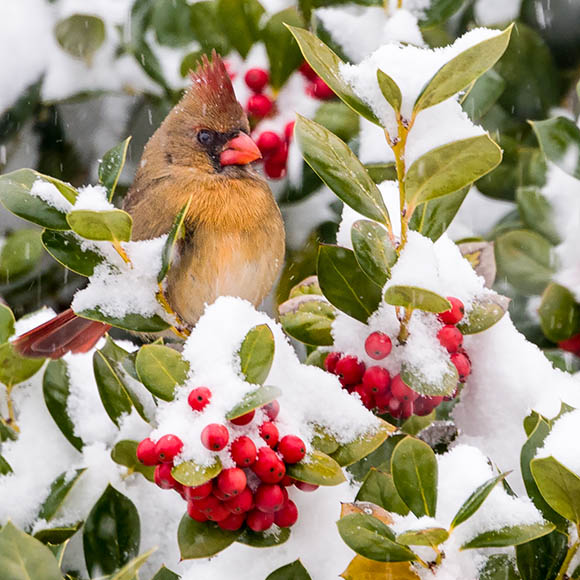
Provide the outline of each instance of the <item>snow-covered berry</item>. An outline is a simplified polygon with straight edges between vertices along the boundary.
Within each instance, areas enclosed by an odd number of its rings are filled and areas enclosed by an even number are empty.
[[[338,362],[342,357],[342,353],[338,352],[330,352],[326,357],[324,361],[324,367],[328,372],[335,373],[336,366]]]
[[[188,397],[188,403],[193,411],[202,411],[209,403],[211,399],[211,392],[209,388],[203,386],[195,388],[191,391]]]

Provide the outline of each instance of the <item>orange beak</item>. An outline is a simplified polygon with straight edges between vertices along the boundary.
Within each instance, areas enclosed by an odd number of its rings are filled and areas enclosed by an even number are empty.
[[[255,142],[245,133],[241,133],[226,143],[224,149],[220,155],[220,162],[222,166],[231,165],[243,165],[248,164],[262,157],[261,153]]]

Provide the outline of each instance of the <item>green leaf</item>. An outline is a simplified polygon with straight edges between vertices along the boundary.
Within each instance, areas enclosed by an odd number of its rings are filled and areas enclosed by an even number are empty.
[[[396,167],[394,161],[389,163],[379,163],[365,164],[365,168],[375,183],[379,184],[385,181],[396,181],[397,179]]]
[[[300,66],[302,59],[299,48],[294,42],[290,33],[287,29],[296,26],[303,26],[303,21],[296,8],[290,7],[275,14],[267,21],[262,32],[262,39],[265,45],[270,65],[270,84],[274,90],[280,89],[292,73]]]
[[[128,148],[131,137],[129,137],[106,153],[105,154],[99,164],[98,171],[99,182],[107,189],[109,202],[113,198],[115,191],[117,185],[125,163]],[[166,6],[168,9],[171,4]]]
[[[560,285],[555,282],[551,282],[546,288],[542,296],[542,301],[538,310],[542,331],[548,339],[554,342],[559,342],[567,339],[577,334],[580,330],[580,306],[571,292],[565,287]]]
[[[218,17],[217,10],[217,4],[212,1],[203,1],[190,5],[190,25],[193,31],[194,38],[198,41],[201,46],[202,51],[209,54],[214,48],[219,54],[226,55],[229,51],[228,40],[224,33],[224,28]]]
[[[518,545],[543,536],[552,532],[556,527],[552,524],[544,524],[536,523],[511,526],[507,526],[498,530],[494,530],[481,533],[468,542],[461,546],[460,550],[479,548],[502,547],[513,546]]]
[[[86,567],[91,577],[113,573],[138,555],[140,539],[140,521],[138,512],[132,501],[109,485],[91,510],[83,528],[83,544]]]
[[[31,169],[22,169],[0,176],[0,200],[6,208],[15,215],[21,218],[46,228],[60,230],[69,230],[70,228],[66,219],[66,213],[50,205],[41,198],[30,193],[35,181],[39,180],[52,182],[67,200],[74,201],[77,192],[69,186],[57,180],[53,180]]]
[[[319,282],[322,291],[329,302],[345,313],[361,322],[365,323],[378,307],[381,301],[381,288],[369,279],[359,265],[353,251],[337,246],[321,245],[319,249],[317,268]]]
[[[189,371],[189,363],[183,359],[180,353],[173,349],[162,345],[146,345],[140,348],[136,357],[135,366],[139,378],[146,388],[155,396],[166,401],[173,401],[176,386],[183,384]]]
[[[371,453],[381,445],[397,428],[379,418],[380,422],[375,430],[361,436],[349,443],[340,446],[331,456],[341,466],[348,466],[360,460]]]
[[[37,230],[21,229],[11,233],[4,238],[0,251],[0,283],[12,283],[35,268],[43,254],[42,243],[41,245],[40,234]]]
[[[10,308],[4,304],[0,303],[0,344],[7,342],[10,336],[14,335],[15,329],[14,325],[15,323],[15,319],[13,314]]]
[[[556,224],[552,206],[548,200],[543,196],[538,187],[529,186],[517,188],[516,199],[520,216],[527,227],[535,231],[547,239],[556,246],[560,242],[560,236]]]
[[[58,360],[50,360],[44,373],[43,382],[43,394],[46,406],[54,421],[62,433],[75,449],[81,451],[83,446],[83,442],[79,437],[75,435],[75,427],[73,422],[68,414],[67,406],[70,393],[70,385],[67,364],[63,359]]]
[[[412,215],[409,226],[413,230],[419,232],[433,241],[437,241],[441,235],[445,232],[453,220],[469,191],[469,186],[447,195],[423,203],[419,205]]]
[[[343,102],[366,119],[380,126],[381,124],[377,117],[369,106],[358,97],[350,86],[342,77],[339,67],[343,61],[326,45],[314,35],[306,30],[289,26],[289,29],[295,38],[305,59],[314,70]]]
[[[501,33],[477,44],[464,51],[441,67],[426,84],[419,95],[414,106],[414,112],[420,111],[437,104],[451,97],[468,86],[487,71],[498,61],[505,51],[508,45],[513,25],[511,25]]]
[[[102,19],[88,14],[74,14],[69,17],[56,23],[54,31],[57,40],[62,49],[74,57],[82,59],[89,63],[91,62],[93,56],[101,46],[106,38],[105,25]]]
[[[51,551],[39,541],[21,531],[9,521],[0,529],[0,569],[7,580],[28,580],[32,579],[53,580],[63,580],[58,563]]]
[[[491,478],[482,484],[476,489],[472,493],[462,505],[459,509],[451,522],[450,529],[452,529],[469,519],[481,506],[498,483],[504,479],[509,474],[507,472]]]
[[[311,441],[312,446],[319,451],[328,455],[333,453],[340,447],[334,435],[325,428],[319,425],[315,424],[313,426],[314,432],[314,436]]]
[[[492,554],[486,561],[479,574],[479,580],[520,580],[520,576],[515,568],[515,564],[510,554]]]
[[[44,365],[44,359],[30,358],[26,358],[22,357],[15,352],[12,343],[5,343],[0,346],[0,383],[10,386],[23,382],[33,376]]]
[[[183,462],[172,468],[172,476],[180,483],[186,486],[195,487],[203,484],[217,476],[222,471],[222,463],[216,455],[214,463],[208,466],[200,466],[191,461]]]
[[[315,346],[331,346],[333,342],[331,331],[336,312],[335,308],[321,296],[313,294],[308,295],[304,294],[290,299],[279,306],[280,321],[286,333],[303,343]]]
[[[421,370],[411,366],[404,362],[401,369],[401,377],[406,385],[421,395],[430,396],[448,396],[452,394],[457,386],[459,377],[456,367],[449,361],[447,364],[447,370],[438,382],[424,376]]]
[[[319,451],[314,450],[298,463],[287,465],[287,474],[291,477],[300,481],[317,485],[328,486],[337,485],[347,480],[346,479],[340,465],[334,459]]]
[[[281,567],[271,573],[267,576],[266,580],[312,580],[308,572],[299,560],[296,561]]]
[[[217,16],[231,45],[235,48],[244,59],[252,47],[260,38],[260,20],[264,14],[264,10],[258,0],[218,0],[217,5]]]
[[[190,198],[177,215],[174,221],[171,229],[165,242],[162,254],[162,267],[158,274],[157,279],[158,282],[162,282],[170,268],[175,255],[177,242],[183,238],[185,233],[184,222],[193,198],[191,195]]]
[[[39,530],[33,535],[36,539],[49,546],[63,545],[66,542],[79,530],[83,523],[82,520],[74,524],[55,526]]]
[[[132,219],[130,215],[122,210],[115,209],[113,210],[96,211],[90,210],[73,210],[67,216],[67,221],[74,232],[86,239],[99,241],[126,242],[131,239],[132,223]]]
[[[504,80],[494,69],[489,70],[476,81],[466,96],[461,102],[464,110],[473,121],[478,121],[486,114],[497,101],[505,89],[506,84]]]
[[[85,310],[75,313],[85,318],[105,323],[128,331],[148,333],[156,333],[168,329],[171,325],[156,314],[150,317],[146,317],[136,313],[128,313],[122,318],[118,318],[106,315],[98,308]]]
[[[431,425],[435,421],[436,417],[436,411],[434,410],[427,415],[420,416],[418,415],[412,415],[400,426],[400,430],[404,433],[410,435],[416,435]]]
[[[255,532],[246,527],[236,541],[239,543],[258,548],[266,548],[283,544],[289,539],[291,532],[290,528],[281,528],[274,533],[270,533],[274,530],[269,530],[265,532]]]
[[[12,468],[5,458],[0,455],[0,476],[5,475],[6,475],[13,472]]]
[[[390,240],[387,231],[380,225],[375,222],[367,220],[358,220],[353,225],[351,229],[351,238],[356,259],[359,265],[369,278],[382,287],[390,277],[390,270],[397,260],[397,253]]]
[[[109,580],[134,580],[138,578],[138,571],[157,548],[153,548],[148,551],[134,558],[119,570],[118,572],[111,576]]]
[[[431,0],[429,7],[423,11],[419,23],[422,29],[426,28],[430,28],[447,21],[464,4],[464,0]]]
[[[555,269],[552,257],[552,246],[548,241],[537,233],[526,230],[514,230],[497,236],[495,243],[495,252],[498,268],[500,272],[512,286],[525,295],[532,295],[542,293],[554,274]]]
[[[267,324],[262,324],[254,327],[247,333],[242,343],[238,353],[240,360],[240,367],[242,376],[247,382],[261,385],[266,379],[269,373],[274,358],[275,348],[275,343],[272,331]]]
[[[437,499],[438,467],[434,452],[429,445],[418,439],[408,436],[401,440],[396,446],[391,457],[391,471],[396,489],[402,499],[417,517],[427,516],[435,517]]]
[[[65,500],[72,488],[86,469],[75,469],[72,476],[68,471],[63,473],[52,482],[48,495],[41,506],[36,519],[42,519],[48,522],[52,520],[58,510]]]
[[[568,551],[568,535],[557,530],[552,532],[535,540],[518,545],[515,549],[518,569],[521,575],[522,580],[556,580],[558,573],[562,566],[564,560]]]
[[[580,523],[580,477],[568,469],[553,457],[552,456],[545,458],[534,458],[530,464],[531,472],[540,492],[547,503],[559,514],[576,524]]]
[[[499,165],[502,159],[502,153],[499,147],[488,135],[484,134],[443,145],[429,151],[413,163],[406,173],[405,179],[406,199],[414,207],[421,203],[453,193],[469,185],[486,174]]]
[[[305,160],[319,176],[335,193],[342,201],[364,216],[384,224],[390,224],[389,216],[380,191],[363,165],[346,143],[319,124],[300,115],[296,116],[295,135]]]
[[[547,159],[555,164],[564,171],[577,179],[580,179],[580,130],[573,121],[564,117],[556,117],[556,118],[539,121],[530,122],[538,139],[541,148]]]
[[[152,4],[151,25],[154,30],[157,41],[162,45],[176,48],[190,44],[194,38],[190,24],[190,8],[186,0],[173,0],[169,3],[163,0],[157,0]]]
[[[405,545],[436,546],[446,541],[449,537],[449,533],[445,529],[436,527],[434,528],[428,528],[417,530],[410,530],[397,535],[396,539],[398,543]]]
[[[411,286],[397,285],[392,285],[385,291],[385,301],[391,305],[437,313],[443,312],[451,308],[451,303],[445,298],[432,291],[425,289]]]
[[[179,580],[181,576],[179,576],[164,566],[162,566],[153,577],[151,580]]]
[[[138,445],[138,441],[128,440],[122,440],[117,442],[111,451],[111,458],[118,464],[123,465],[129,468],[129,472],[136,472],[141,473],[144,477],[150,481],[154,482],[154,473],[155,467],[143,465],[137,458],[136,452]]]
[[[178,530],[178,543],[182,560],[200,558],[207,558],[216,554],[228,547],[240,536],[242,530],[232,531],[222,530],[218,525],[212,522],[197,522],[185,514],[182,518]]]
[[[12,441],[16,441],[18,439],[18,435],[16,431],[6,423],[5,419],[0,418],[0,442],[8,441],[8,440]]]
[[[133,54],[137,63],[149,77],[167,91],[171,90],[170,89],[163,73],[161,63],[147,42],[142,38],[135,46],[131,46],[131,51]]]
[[[42,243],[49,254],[58,262],[70,270],[81,275],[88,277],[93,275],[95,267],[104,262],[105,259],[103,255],[96,251],[84,248],[81,238],[71,231],[57,231],[48,229],[43,231],[41,238]]]
[[[500,295],[490,295],[484,299],[478,300],[473,303],[472,310],[464,316],[464,317],[457,325],[458,329],[465,335],[475,334],[486,330],[498,322],[507,311],[510,300]]]
[[[400,497],[395,487],[392,475],[372,467],[365,478],[356,496],[356,501],[366,501],[371,502],[381,507],[390,512],[406,515],[409,513],[409,509]]]
[[[400,112],[402,101],[402,95],[400,89],[394,80],[388,75],[381,70],[377,68],[377,79],[379,87],[384,97],[397,114]]]
[[[318,281],[317,276],[313,275],[306,278],[294,286],[292,288],[289,293],[289,299],[290,299],[305,295],[315,295],[322,296],[322,292],[319,285]]]
[[[359,115],[341,101],[332,100],[321,103],[314,116],[314,121],[321,125],[344,141],[348,142],[359,134],[360,120]]]
[[[261,386],[244,396],[241,402],[234,406],[226,415],[226,419],[231,420],[235,419],[244,415],[255,409],[259,408],[277,399],[283,392],[278,388],[273,386]]]
[[[338,529],[342,538],[349,547],[359,554],[372,560],[383,562],[397,562],[412,561],[417,559],[414,553],[406,547],[396,542],[394,534],[388,526],[376,518],[366,514],[361,513],[346,515],[337,522]]]
[[[404,434],[393,434],[384,441],[376,450],[357,462],[346,468],[354,477],[357,481],[363,481],[370,469],[374,467],[386,473],[390,473],[391,461],[392,453],[398,442],[402,440],[405,436]]]

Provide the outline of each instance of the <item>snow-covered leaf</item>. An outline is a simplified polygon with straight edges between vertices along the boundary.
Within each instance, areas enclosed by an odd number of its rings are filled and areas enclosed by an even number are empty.
[[[397,444],[391,457],[391,471],[396,489],[402,499],[417,517],[427,516],[435,517],[437,498],[438,470],[437,463],[433,450],[424,442],[411,436],[407,436]]]
[[[460,243],[459,242],[458,246],[463,257],[469,262],[476,273],[484,279],[486,287],[492,288],[496,277],[496,266],[494,248],[493,242],[483,241],[473,241]]]
[[[520,580],[544,580],[555,580],[563,564],[568,551],[568,535],[558,529],[533,541],[518,545],[515,549],[519,576],[514,575],[499,577],[482,577],[480,580]],[[578,578],[577,572],[571,576]]]
[[[264,9],[258,0],[217,0],[217,16],[230,43],[245,59],[252,46],[260,39],[260,20],[264,13]]]
[[[105,315],[98,307],[93,309],[89,309],[77,312],[75,313],[82,317],[101,322],[126,330],[135,332],[154,333],[168,329],[170,325],[157,314],[147,317],[137,313],[129,313],[121,318]]]
[[[279,306],[280,321],[286,333],[303,343],[315,346],[329,346],[333,344],[333,339],[331,333],[332,323],[336,315],[336,309],[321,296],[314,294],[305,294],[288,300]]]
[[[400,374],[405,384],[418,393],[425,396],[448,396],[452,394],[456,388],[459,380],[459,376],[455,366],[448,360],[446,372],[438,379],[433,379],[423,376],[420,370],[405,363],[403,363]]]
[[[314,424],[314,436],[311,442],[312,446],[319,451],[328,455],[332,455],[340,446],[335,437],[324,428]]]
[[[5,577],[11,580],[28,580],[32,578],[41,578],[45,580],[63,580],[57,561],[51,551],[38,540],[26,534],[14,526],[9,520],[0,531],[0,569]]]
[[[353,251],[338,246],[326,245],[321,245],[319,251],[317,269],[319,283],[322,291],[329,302],[345,313],[361,322],[365,323],[378,307],[381,300],[381,287],[371,281],[358,264]]]
[[[216,554],[228,547],[240,536],[242,530],[232,531],[222,530],[217,524],[209,521],[205,522],[197,522],[185,514],[182,518],[178,530],[178,542],[180,551],[181,559],[207,558]]]
[[[234,406],[234,408],[226,414],[226,419],[232,420],[240,417],[277,399],[283,393],[279,388],[272,386],[265,385],[260,387],[244,396],[241,402]]]
[[[56,23],[54,31],[57,41],[62,48],[73,57],[82,59],[90,64],[93,56],[103,43],[106,35],[105,30],[105,25],[102,19],[92,15],[86,14],[74,14],[69,17]]]
[[[70,270],[81,275],[88,277],[93,275],[95,267],[104,261],[104,256],[95,251],[83,247],[82,242],[76,234],[70,231],[58,231],[47,229],[42,234],[41,241],[48,253],[58,262]]]
[[[132,218],[127,212],[118,209],[98,211],[90,210],[73,210],[67,216],[67,220],[72,230],[80,236],[89,240],[119,242],[125,242],[130,240],[132,228]]]
[[[341,502],[341,508],[340,517],[342,518],[352,514],[365,514],[377,519],[381,522],[387,525],[390,525],[394,523],[393,517],[388,511],[377,505],[371,502],[363,501],[356,501],[354,502]]]
[[[266,580],[312,580],[311,577],[306,569],[300,561],[301,560],[297,560],[279,568],[268,575]]]
[[[366,119],[378,125],[381,124],[371,108],[358,97],[350,86],[342,77],[339,68],[342,61],[332,50],[313,34],[304,29],[288,26],[295,38],[305,59],[314,70],[343,102]]]
[[[347,545],[356,552],[364,557],[381,562],[406,562],[416,560],[415,554],[408,548],[395,542],[395,535],[389,527],[378,519],[363,513],[344,516],[337,523],[340,535]]]
[[[555,245],[561,242],[561,237],[558,231],[552,206],[546,198],[540,191],[538,187],[530,186],[517,188],[516,199],[520,216],[527,227],[537,232]]]
[[[37,518],[49,521],[53,518],[58,510],[65,500],[72,488],[86,469],[75,469],[72,475],[67,472],[61,473],[52,483],[48,495],[40,507]]]
[[[446,541],[449,537],[449,533],[445,529],[437,527],[432,528],[426,528],[418,530],[412,530],[401,533],[396,538],[398,543],[405,545],[436,546]]]
[[[265,532],[255,532],[246,527],[236,541],[239,543],[258,548],[264,548],[281,545],[287,541],[291,534],[291,528],[281,528],[278,530],[269,530]]]
[[[347,480],[346,479],[340,465],[334,459],[323,453],[317,450],[314,450],[298,463],[287,465],[287,472],[289,476],[300,481],[316,485],[329,486],[337,485]]]
[[[240,367],[242,376],[247,382],[261,385],[267,378],[274,358],[275,346],[274,337],[272,331],[267,324],[261,324],[254,327],[247,333],[241,345],[238,355],[240,359]]]
[[[384,227],[373,221],[367,220],[358,220],[353,225],[351,229],[351,238],[354,250],[356,260],[364,272],[376,283],[382,287],[390,277],[390,270],[397,260],[397,253],[390,240],[387,232]]]
[[[396,431],[396,427],[383,420],[379,419],[380,422],[376,429],[366,434],[361,436],[349,443],[340,446],[331,456],[341,466],[347,466],[352,464],[368,455],[380,446],[390,435]]]
[[[479,574],[479,580],[519,580],[522,578],[515,567],[515,563],[511,554],[492,554],[486,561]],[[536,578],[523,575],[524,580],[546,580],[547,576],[536,577]],[[536,567],[535,561],[532,567]]]
[[[134,472],[141,473],[144,477],[150,481],[154,482],[154,466],[147,466],[141,463],[137,458],[136,452],[139,442],[131,440],[122,440],[117,442],[111,451],[111,458],[118,464],[125,466],[129,468],[129,473]]]
[[[174,349],[161,345],[144,345],[138,352],[135,362],[135,368],[140,380],[151,393],[162,400],[169,401],[173,400],[176,386],[183,384],[189,371],[189,363]]]
[[[457,325],[459,329],[464,335],[475,334],[486,330],[498,322],[507,311],[509,304],[509,299],[500,295],[491,295],[483,299],[474,301],[472,309]]]
[[[417,112],[437,104],[451,97],[468,86],[493,66],[500,58],[508,46],[513,25],[511,25],[502,32],[467,49],[441,67],[426,84],[415,102],[414,109]]]
[[[480,534],[461,546],[461,550],[479,548],[502,547],[512,546],[522,544],[538,538],[550,533],[556,528],[553,524],[543,523],[545,524],[538,523],[534,524],[527,524],[507,526],[498,530],[487,531]]]
[[[10,386],[20,383],[31,377],[41,368],[44,363],[44,359],[30,358],[25,358],[16,353],[11,343],[5,343],[0,346],[0,383]]]
[[[222,464],[218,457],[215,457],[215,462],[208,466],[200,466],[191,461],[183,462],[172,468],[172,476],[180,483],[186,486],[196,487],[216,477],[222,471]]]
[[[380,191],[366,170],[364,166],[345,142],[321,125],[300,115],[296,116],[295,134],[305,160],[319,176],[334,192],[342,201],[364,216],[384,224],[389,224],[389,216]]]
[[[377,69],[377,79],[380,90],[387,101],[395,111],[396,113],[400,112],[402,101],[402,97],[401,90],[393,79],[381,70]]]
[[[111,580],[133,580],[138,579],[138,571],[153,553],[157,548],[154,547],[146,552],[134,558],[108,579]]]
[[[412,286],[398,285],[392,285],[386,290],[384,299],[388,304],[437,313],[443,312],[449,310],[451,306],[450,302],[445,298],[432,291],[422,288]]]
[[[15,330],[15,319],[13,314],[11,310],[7,305],[0,303],[0,344],[5,343],[9,337],[13,335]]]
[[[66,542],[80,529],[84,522],[83,521],[79,521],[73,524],[57,525],[42,529],[35,532],[34,537],[38,540],[45,544],[54,546],[63,544]]]
[[[405,176],[405,187],[407,200],[412,206],[453,193],[469,185],[494,169],[502,161],[502,152],[500,148],[488,135],[484,134],[443,145],[429,151],[414,162],[408,170]]]
[[[4,238],[3,243],[0,249],[0,283],[5,283],[10,284],[15,282],[21,277],[32,271],[38,264],[43,254],[43,250],[39,231],[30,229],[20,229],[9,234]]]
[[[362,557],[364,556],[357,555],[349,564],[346,570],[340,576],[345,580],[419,580],[419,577],[408,563],[404,562],[379,562]]]
[[[306,278],[294,286],[292,288],[289,293],[289,299],[295,298],[299,296],[306,295],[323,295],[319,285],[317,276],[313,275]]]
[[[125,163],[128,148],[131,137],[129,137],[122,142],[105,153],[99,164],[98,171],[99,182],[107,189],[109,202],[113,198],[115,191],[117,185]]]
[[[409,508],[400,497],[394,485],[393,478],[390,473],[386,473],[379,469],[372,467],[365,478],[356,496],[356,501],[368,501],[380,506],[389,512],[404,515],[409,514]]]
[[[566,288],[552,281],[545,290],[542,296],[542,301],[538,310],[542,331],[548,339],[554,342],[560,342],[580,333],[580,306],[571,292]]]
[[[162,251],[162,266],[158,274],[157,281],[161,283],[169,271],[172,262],[175,256],[175,249],[177,241],[184,237],[185,230],[184,225],[185,218],[189,210],[193,198],[191,195],[189,199],[179,212],[176,217],[169,232]]]
[[[5,458],[0,455],[0,475],[5,475],[13,472],[12,468]]]

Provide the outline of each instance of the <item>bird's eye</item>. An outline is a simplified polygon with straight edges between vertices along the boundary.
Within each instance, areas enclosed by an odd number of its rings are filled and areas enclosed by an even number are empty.
[[[201,129],[197,134],[197,138],[200,144],[207,146],[211,145],[214,140],[215,134],[213,131],[205,130],[207,129]]]

